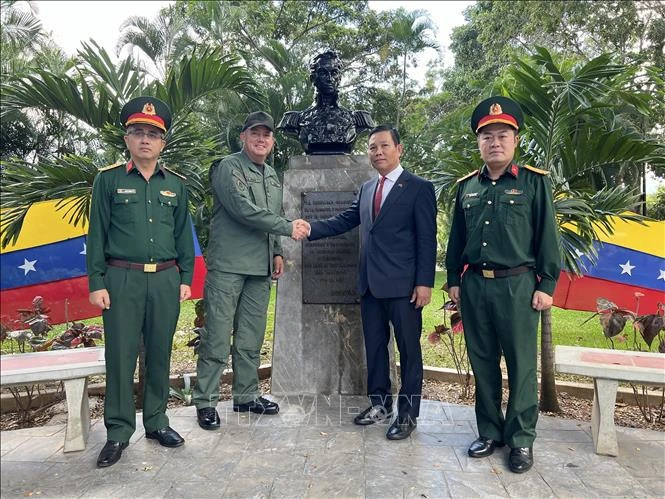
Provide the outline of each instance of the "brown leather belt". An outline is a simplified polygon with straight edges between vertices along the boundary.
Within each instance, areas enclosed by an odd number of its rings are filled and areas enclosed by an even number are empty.
[[[520,266],[512,268],[506,269],[488,269],[481,267],[483,266],[472,265],[471,268],[474,272],[484,277],[489,279],[506,277],[518,275],[527,272],[534,270],[530,267],[526,266]]]
[[[107,265],[114,267],[123,268],[133,270],[137,270],[148,273],[159,272],[177,265],[176,260],[171,260],[159,263],[150,263],[144,264],[140,263],[136,263],[115,259],[107,259]]]

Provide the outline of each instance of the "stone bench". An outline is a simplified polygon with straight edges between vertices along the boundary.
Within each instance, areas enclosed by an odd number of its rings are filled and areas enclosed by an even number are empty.
[[[27,385],[55,381],[63,381],[66,395],[68,415],[64,446],[64,452],[80,451],[85,449],[90,426],[90,417],[88,397],[88,376],[104,374],[105,368],[104,347],[75,349],[4,355],[0,356],[0,386],[21,385]]]
[[[594,378],[594,395],[591,427],[595,453],[612,456],[618,456],[618,445],[614,421],[614,414],[618,381],[624,381],[647,385],[665,386],[665,355],[658,353],[614,350],[558,345],[555,351],[555,364],[557,372],[588,376]]]

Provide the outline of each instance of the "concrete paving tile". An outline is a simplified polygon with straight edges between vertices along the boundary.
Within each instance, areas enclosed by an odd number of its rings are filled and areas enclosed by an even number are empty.
[[[592,442],[592,438],[590,434],[583,430],[566,430],[552,429],[548,430],[544,429],[545,430],[537,430],[537,439],[544,441],[569,442],[574,443],[583,443]]]
[[[312,484],[312,480],[308,479],[285,477],[278,476],[274,480],[270,494],[270,498],[281,499],[301,498],[305,497]]]
[[[449,403],[443,402],[442,407],[449,421],[475,421],[476,417],[474,407],[470,406],[460,405],[454,405]]]
[[[412,466],[422,469],[436,471],[450,470],[453,471],[461,471],[461,467],[459,462],[452,447],[427,447],[415,445],[409,451],[394,455],[392,461],[396,463],[402,462],[411,463]]]
[[[540,468],[547,467],[558,469],[592,469],[604,463],[612,462],[614,458],[595,454],[592,443],[562,443],[551,441],[544,441],[536,439],[533,449],[534,455],[535,465]]]
[[[365,480],[363,474],[356,474],[352,475],[344,474],[334,474],[336,475],[324,476],[312,481],[307,491],[305,497],[315,499],[333,497],[356,498],[363,498],[365,495]]]
[[[25,439],[25,441],[3,456],[3,462],[8,461],[31,461],[33,462],[44,461],[57,452],[62,452],[64,445],[64,438],[56,437],[51,438],[44,436],[30,436]]]
[[[366,499],[401,499],[404,497],[403,488],[402,486],[397,486],[393,484],[388,483],[384,485],[368,485],[365,490],[366,495]]]
[[[201,481],[217,481],[233,472],[242,456],[229,453],[218,453],[204,457],[200,456],[196,457],[185,455],[170,459],[163,464],[159,469],[155,477],[158,481],[173,481],[177,479],[182,479],[188,481],[200,480]]]
[[[475,439],[474,431],[469,421],[457,421],[453,422],[449,421],[433,420],[431,421],[418,418],[418,424],[417,428],[419,431],[431,434],[456,434],[458,433],[474,435]]]
[[[442,470],[428,468],[420,468],[407,462],[397,464],[387,459],[381,464],[369,463],[365,466],[366,487],[402,487],[402,493],[409,487],[422,485],[429,487],[447,489],[447,484]]]
[[[475,473],[453,472],[447,471],[443,473],[447,482],[449,492],[452,497],[461,497],[465,498],[476,497],[510,497],[498,477],[493,472],[483,473]]]
[[[334,474],[345,475],[356,475],[360,469],[362,472],[364,465],[364,459],[362,455],[358,453],[330,452],[323,453],[319,452],[310,454],[307,458],[305,464],[304,472],[306,476],[329,476]]]
[[[518,474],[509,471],[497,473],[499,479],[511,497],[528,498],[555,498],[556,496],[548,482],[532,468],[529,472]]]
[[[242,473],[232,475],[229,479],[228,484],[223,493],[223,498],[269,498],[273,480],[272,476],[266,476],[262,474],[246,474]]]
[[[631,441],[620,443],[619,456],[614,459],[619,463],[634,477],[646,478],[663,475],[663,471],[665,466],[665,448],[659,442],[649,441]]]
[[[665,432],[661,431],[655,431],[638,428],[629,428],[616,426],[617,434],[617,438],[620,444],[625,441],[643,440],[648,441],[656,441],[665,442]]]
[[[170,481],[146,480],[138,480],[130,483],[93,483],[85,490],[81,496],[83,498],[135,498],[160,498],[166,495],[172,485]]]
[[[490,472],[492,468],[492,463],[489,459],[483,458],[472,458],[468,456],[468,445],[463,447],[459,446],[453,448],[462,472]]]
[[[3,499],[32,497],[66,499],[81,497],[81,490],[68,486],[52,487],[47,485],[43,487],[40,486],[29,490],[20,489],[14,490],[4,490],[3,488],[2,495]]]
[[[639,481],[631,476],[620,464],[614,461],[599,464],[595,468],[581,469],[573,469],[572,471],[583,483],[586,488],[590,490],[592,494],[597,494],[600,496],[616,496],[633,497],[638,496],[643,497],[648,495],[647,491]]]
[[[543,466],[539,466],[537,461],[532,470],[527,474],[535,473],[539,474],[557,497],[567,498],[590,497],[596,497],[596,494],[592,494],[584,485],[578,476],[570,469],[566,469]]]
[[[294,428],[288,427],[284,428],[258,427],[253,432],[251,441],[249,447],[258,451],[267,452],[273,452],[279,450],[294,449],[298,441],[298,437],[300,429],[296,427]]]
[[[542,430],[550,430],[554,429],[563,430],[586,430],[590,428],[590,424],[589,422],[574,420],[570,420],[544,415],[539,415],[536,429],[539,433]]]
[[[648,496],[653,497],[660,498],[665,497],[665,477],[662,473],[662,467],[661,472],[650,477],[640,477],[636,479],[642,486],[647,492]]]
[[[3,459],[2,464],[2,471],[0,474],[0,482],[2,491],[21,488],[31,489],[39,485],[37,478],[54,465],[52,463],[38,462],[30,462],[8,461]]]
[[[302,449],[315,449],[324,451],[331,451],[362,452],[364,448],[364,433],[361,427],[355,426],[352,428],[338,428],[304,427],[299,430],[298,438],[296,444],[297,448]]]
[[[420,499],[424,498],[433,499],[440,499],[452,497],[446,487],[428,487],[424,484],[422,485],[416,485],[409,487],[404,487],[404,498],[409,499],[416,498]]]
[[[260,451],[245,453],[239,461],[234,470],[234,474],[238,476],[253,475],[253,474],[267,476],[289,475],[293,474],[296,477],[302,476],[305,464],[305,456],[288,450],[283,450],[267,454]]]
[[[12,450],[22,443],[26,440],[26,436],[22,435],[17,431],[4,431],[0,433],[0,448],[2,451],[3,455]]]
[[[64,443],[64,438],[65,424],[61,425],[54,425],[40,426],[29,428],[14,430],[11,432],[23,438],[30,437],[46,437],[54,435],[62,432],[63,441]]]
[[[453,447],[457,446],[468,445],[476,439],[475,435],[471,433],[430,433],[417,428],[410,436],[414,445],[435,446],[442,446]]]
[[[190,481],[187,477],[183,477],[183,480],[174,481],[169,483],[170,488],[164,494],[164,499],[185,499],[190,498],[195,499],[224,497],[224,491],[228,485],[227,480],[209,481]]]

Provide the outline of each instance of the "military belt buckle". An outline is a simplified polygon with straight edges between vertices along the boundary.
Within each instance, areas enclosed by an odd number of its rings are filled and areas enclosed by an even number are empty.
[[[149,264],[144,264],[143,269],[144,272],[147,273],[155,273],[157,270],[157,264],[155,263],[151,263]]]
[[[482,272],[483,277],[486,278],[492,279],[495,278],[494,272],[493,270],[489,270],[483,269]]]

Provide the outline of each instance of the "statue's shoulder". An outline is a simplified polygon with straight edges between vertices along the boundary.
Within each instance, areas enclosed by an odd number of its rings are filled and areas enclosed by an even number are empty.
[[[285,131],[296,130],[299,128],[299,123],[301,115],[301,111],[288,111],[284,113],[284,114],[277,128]]]
[[[356,127],[359,128],[371,129],[376,126],[369,112],[362,110],[353,111],[353,114]]]

